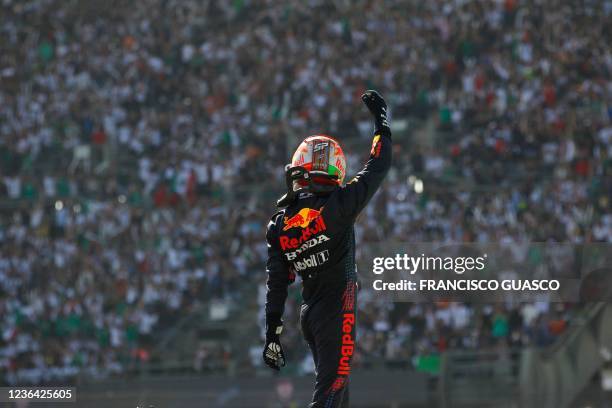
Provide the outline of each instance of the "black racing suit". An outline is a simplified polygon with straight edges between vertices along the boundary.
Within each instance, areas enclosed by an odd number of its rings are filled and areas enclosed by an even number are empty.
[[[348,407],[348,379],[355,340],[357,279],[356,275],[354,225],[355,219],[379,187],[390,167],[392,154],[391,135],[388,130],[375,134],[369,159],[365,166],[352,181],[323,196],[305,193],[299,195],[289,206],[272,217],[267,229],[267,242],[268,246],[266,315],[267,321],[279,321],[283,313],[288,285],[293,282],[296,272],[303,278],[303,302],[300,317],[303,334],[312,352],[316,368],[316,383],[311,408]]]

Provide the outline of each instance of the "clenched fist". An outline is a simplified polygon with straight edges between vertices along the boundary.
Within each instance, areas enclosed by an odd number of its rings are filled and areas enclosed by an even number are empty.
[[[373,90],[368,90],[361,96],[362,100],[367,107],[374,118],[376,128],[376,132],[381,132],[383,131],[390,132],[390,127],[387,114],[387,105],[385,101],[382,97],[377,91]]]

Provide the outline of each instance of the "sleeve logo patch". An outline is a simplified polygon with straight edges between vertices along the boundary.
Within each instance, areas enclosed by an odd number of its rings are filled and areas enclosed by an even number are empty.
[[[371,150],[370,155],[376,158],[378,158],[380,154],[381,144],[380,145],[380,140],[381,136],[379,135],[375,135],[372,142],[372,146]]]

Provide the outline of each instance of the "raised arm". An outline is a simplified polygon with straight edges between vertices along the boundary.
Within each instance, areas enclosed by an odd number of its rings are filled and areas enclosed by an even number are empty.
[[[345,186],[340,188],[337,192],[340,205],[340,211],[343,216],[350,219],[354,219],[370,200],[381,184],[391,165],[392,159],[392,148],[391,133],[387,116],[387,106],[383,98],[376,91],[368,90],[361,98],[373,116],[375,123],[375,130],[369,159],[362,170]]]

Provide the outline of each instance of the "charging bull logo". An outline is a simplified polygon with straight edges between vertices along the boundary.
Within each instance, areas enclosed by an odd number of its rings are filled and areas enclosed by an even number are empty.
[[[307,227],[312,221],[319,217],[322,209],[316,210],[309,208],[303,208],[297,213],[291,217],[284,217],[284,225],[283,231],[286,231],[292,228],[298,227],[303,229]]]

